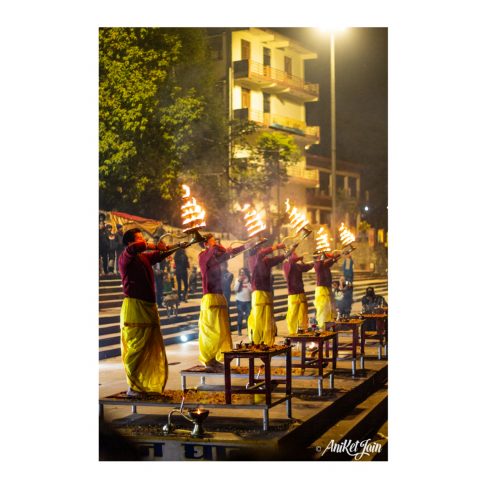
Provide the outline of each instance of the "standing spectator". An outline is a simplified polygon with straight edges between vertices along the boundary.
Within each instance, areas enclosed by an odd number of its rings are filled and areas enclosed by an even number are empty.
[[[99,225],[99,254],[101,262],[101,274],[106,274],[108,271],[108,248],[109,244],[107,236],[107,231],[105,225],[105,215],[101,214],[99,218],[100,218]]]
[[[108,273],[113,273],[115,266],[115,257],[117,249],[117,238],[113,231],[111,224],[107,224],[106,227],[107,236],[108,244]]]
[[[220,263],[221,273],[221,282],[223,294],[227,301],[228,313],[231,304],[230,299],[232,290],[233,274],[228,270],[228,266],[227,262]]]
[[[336,311],[337,315],[337,319],[343,316],[342,314],[344,307],[344,291],[341,286],[339,281],[335,280],[336,281],[332,281],[332,288],[333,306]]]
[[[122,252],[124,247],[123,242],[123,226],[120,224],[116,224],[116,230],[117,228],[116,235],[117,246],[116,249],[116,262],[115,269],[116,273],[119,273],[118,262],[118,260]]]
[[[175,272],[177,283],[179,301],[187,302],[188,290],[188,270],[190,267],[188,257],[183,249],[181,249],[176,251],[174,256],[175,268]],[[183,284],[183,295],[182,292],[182,282]]]
[[[194,294],[197,288],[197,267],[195,266],[193,266],[189,277],[189,292],[190,294]]]
[[[340,312],[341,316],[346,317],[350,317],[353,301],[353,287],[352,282],[346,281],[344,277],[340,277],[340,286],[343,291],[343,301],[342,308]]]
[[[251,305],[252,289],[249,271],[245,268],[241,268],[234,286],[234,291],[236,295],[237,315],[237,326],[238,336],[242,335],[243,320],[245,317],[245,326],[247,324],[251,309]]]
[[[164,272],[166,261],[162,260],[161,262],[155,264],[153,267],[154,276],[155,280],[156,302],[159,308],[164,306],[163,302],[164,290]]]
[[[347,253],[345,257],[342,267],[343,275],[345,277],[345,281],[351,283],[349,284],[353,284],[354,272],[354,263],[350,253]]]

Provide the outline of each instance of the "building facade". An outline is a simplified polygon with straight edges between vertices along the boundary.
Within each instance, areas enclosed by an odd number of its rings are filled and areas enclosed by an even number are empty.
[[[284,209],[285,198],[289,198],[298,209],[304,213],[313,226],[330,225],[332,180],[330,159],[317,154],[312,145],[321,143],[320,125],[308,126],[306,122],[308,103],[320,100],[319,84],[307,82],[305,78],[305,62],[316,59],[317,54],[299,43],[273,30],[256,28],[227,29],[211,32],[212,53],[216,66],[216,75],[222,82],[229,118],[255,121],[261,128],[277,131],[292,136],[302,153],[300,162],[288,169],[289,181],[276,192],[272,192],[272,198],[279,198],[280,210]],[[357,227],[360,220],[358,206],[361,188],[361,170],[353,164],[337,159],[336,185],[341,192],[337,208],[337,223],[344,222],[353,228]],[[270,208],[274,212],[277,207],[275,202]]]

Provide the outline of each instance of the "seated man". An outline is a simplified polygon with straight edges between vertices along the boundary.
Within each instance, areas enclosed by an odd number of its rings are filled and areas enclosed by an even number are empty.
[[[376,295],[373,287],[367,287],[366,293],[362,298],[362,313],[376,313],[376,310],[388,305],[383,296]]]

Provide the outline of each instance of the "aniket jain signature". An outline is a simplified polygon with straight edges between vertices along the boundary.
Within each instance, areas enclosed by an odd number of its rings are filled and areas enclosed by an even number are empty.
[[[335,453],[345,453],[352,457],[356,460],[360,460],[364,456],[369,456],[373,453],[377,453],[381,452],[382,445],[376,442],[372,442],[371,439],[368,439],[360,441],[354,441],[346,439],[339,443],[337,443],[332,439],[324,449],[320,446],[316,446],[315,448],[318,453],[322,452],[322,456],[329,451]]]

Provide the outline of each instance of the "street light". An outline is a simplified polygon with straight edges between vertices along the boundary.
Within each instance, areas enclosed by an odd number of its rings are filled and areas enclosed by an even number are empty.
[[[332,190],[331,194],[332,198],[331,229],[333,236],[333,249],[336,249],[336,108],[335,85],[335,33],[345,30],[343,28],[334,27],[336,28],[319,28],[320,31],[328,31],[330,35],[330,73],[331,95],[331,176]]]

